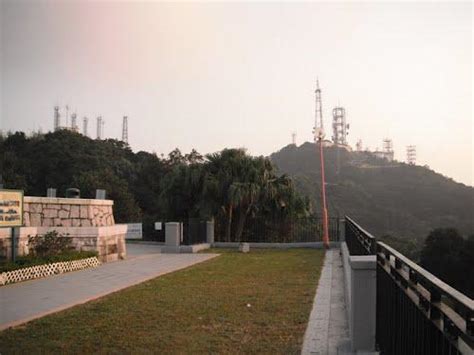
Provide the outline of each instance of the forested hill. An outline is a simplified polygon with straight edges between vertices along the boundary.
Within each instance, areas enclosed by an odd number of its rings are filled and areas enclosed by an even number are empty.
[[[458,229],[463,235],[474,234],[473,212],[474,208],[474,188],[456,182],[425,167],[396,162],[390,163],[383,159],[379,159],[367,152],[349,152],[342,148],[327,147],[325,153],[327,191],[329,212],[333,215],[338,214],[342,216],[346,214],[353,217],[371,232],[378,236],[387,235],[420,239],[425,238],[434,227],[453,227]],[[293,177],[298,190],[309,197],[318,212],[320,204],[320,179],[319,156],[314,143],[305,143],[299,147],[289,145],[270,156],[281,172],[286,173]],[[337,173],[337,163],[339,159],[339,173]]]

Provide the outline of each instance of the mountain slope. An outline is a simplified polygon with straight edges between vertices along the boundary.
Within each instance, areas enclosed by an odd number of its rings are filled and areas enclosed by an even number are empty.
[[[350,152],[340,148],[330,147],[325,149],[325,158],[328,204],[329,214],[342,216],[346,214],[353,217],[371,232],[378,236],[388,235],[419,240],[424,239],[432,228],[441,227],[455,227],[464,235],[474,233],[473,213],[474,209],[474,188],[456,182],[425,167],[409,165],[397,162],[390,163],[383,159],[379,159],[367,152]],[[319,156],[314,143],[305,143],[299,147],[288,145],[270,156],[281,172],[292,176],[299,191],[309,197],[318,213],[320,209],[320,179]],[[339,160],[339,174],[337,169]]]

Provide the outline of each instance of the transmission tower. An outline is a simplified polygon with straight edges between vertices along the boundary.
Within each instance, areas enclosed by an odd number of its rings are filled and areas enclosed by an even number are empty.
[[[292,138],[292,144],[295,145],[296,145],[296,136],[297,136],[296,132],[292,132],[291,136]]]
[[[346,122],[346,115],[344,107],[335,107],[333,110],[333,135],[332,139],[334,144],[339,145],[347,145],[346,137],[348,134],[347,129],[348,131],[349,126]]]
[[[313,130],[314,137],[314,141],[317,142],[323,139],[324,137],[324,128],[322,114],[322,107],[321,90],[319,86],[319,82],[318,78],[316,83],[315,98],[315,122]]]
[[[406,147],[407,161],[407,163],[411,165],[415,165],[416,163],[416,146],[412,145],[410,145]]]
[[[83,134],[84,136],[88,136],[88,119],[87,117],[83,117]]]
[[[72,113],[71,116],[71,130],[77,132],[78,132],[79,129],[77,123],[77,117],[76,113]]]
[[[103,127],[103,121],[101,116],[97,117],[97,139],[102,139],[102,137],[103,131],[102,133]]]
[[[393,161],[394,156],[393,143],[391,139],[387,138],[386,137],[383,141],[383,149],[384,157],[389,161]]]
[[[54,109],[54,131],[58,131],[60,127],[60,119],[59,106],[55,106]]]
[[[122,134],[122,141],[128,144],[128,118],[127,116],[123,116]]]

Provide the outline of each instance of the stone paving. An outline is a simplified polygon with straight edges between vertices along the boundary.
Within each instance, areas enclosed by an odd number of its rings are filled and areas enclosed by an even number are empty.
[[[185,268],[210,259],[217,256],[217,254],[159,254],[159,246],[148,246],[141,245],[137,246],[129,244],[127,246],[130,257],[126,260],[108,263],[102,265],[96,268],[73,272],[36,280],[29,281],[0,287],[0,330],[26,322],[97,298],[119,290],[174,271]]]
[[[349,330],[344,295],[344,275],[341,256],[338,248],[326,251],[325,259],[313,305],[304,339],[302,354],[346,354],[347,342],[349,338]]]

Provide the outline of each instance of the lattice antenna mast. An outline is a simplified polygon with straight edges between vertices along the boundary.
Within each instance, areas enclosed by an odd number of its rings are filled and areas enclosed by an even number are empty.
[[[296,136],[297,136],[296,132],[292,132],[291,136],[292,138],[292,144],[295,145],[296,145]]]
[[[76,113],[72,113],[71,116],[71,129],[76,132],[78,131],[77,118],[77,117]]]
[[[333,110],[333,137],[332,137],[334,144],[341,145],[347,145],[347,140],[346,138],[348,134],[347,130],[348,130],[349,126],[346,122],[346,110],[342,107],[335,107]]]
[[[54,109],[54,131],[58,131],[60,127],[60,119],[59,106],[55,106]]]
[[[102,131],[103,127],[102,118],[100,115],[98,118],[97,116],[97,130],[96,135],[98,140],[102,139]]]
[[[321,90],[319,86],[319,81],[318,78],[316,82],[315,99],[315,121],[314,128],[313,132],[315,136],[315,142],[316,142],[320,139],[321,135],[323,140],[324,137],[324,129],[322,113],[322,107]]]
[[[412,145],[410,145],[406,147],[407,161],[407,163],[411,165],[415,165],[416,163],[416,146]]]
[[[123,116],[122,134],[122,141],[128,144],[128,118],[127,116]]]
[[[321,172],[321,201],[323,232],[322,238],[325,247],[329,248],[328,216],[326,197],[325,180],[324,152],[323,148],[324,130],[322,116],[322,109],[321,90],[319,86],[319,80],[317,80],[315,94],[315,125],[313,130],[314,138],[315,143],[317,148],[319,147],[320,166]]]
[[[87,117],[83,117],[83,134],[84,136],[88,136],[88,119]]]

